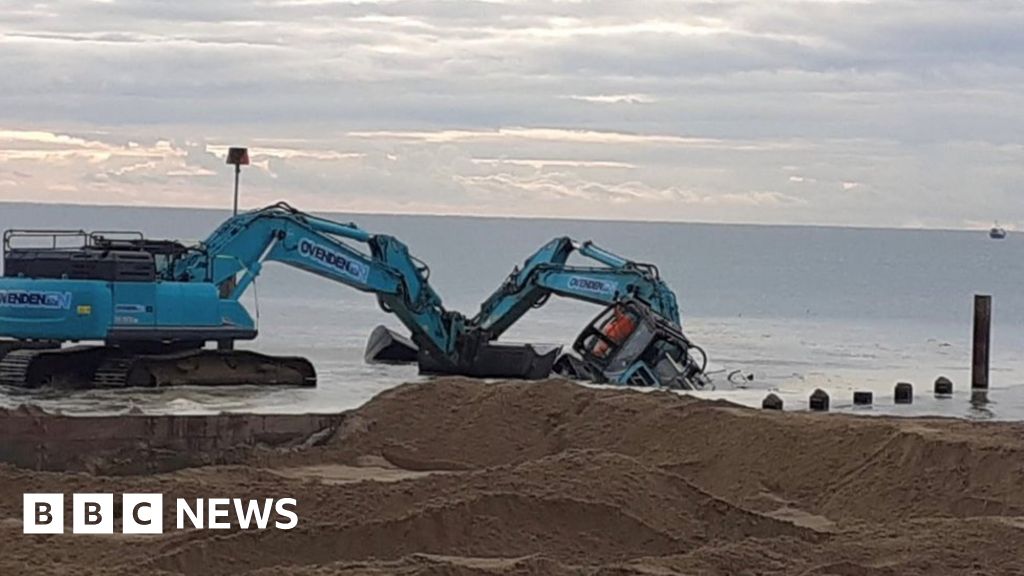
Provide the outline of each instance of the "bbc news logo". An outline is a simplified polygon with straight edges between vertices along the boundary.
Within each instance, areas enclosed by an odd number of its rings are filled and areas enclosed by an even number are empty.
[[[297,501],[293,498],[252,500],[217,498],[188,500],[179,497],[175,502],[176,518],[175,529],[229,529],[235,526],[241,529],[267,529],[271,527],[282,530],[289,530],[298,526]],[[116,507],[113,493],[77,493],[72,495],[72,534],[113,534]],[[164,530],[164,496],[160,494],[121,494],[121,534],[162,534]],[[25,493],[23,497],[23,534],[63,534],[65,530],[65,504],[64,493]]]

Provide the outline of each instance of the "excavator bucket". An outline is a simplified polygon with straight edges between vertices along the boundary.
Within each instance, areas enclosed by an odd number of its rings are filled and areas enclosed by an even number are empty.
[[[418,348],[411,339],[395,332],[380,324],[372,332],[368,340],[364,354],[364,360],[371,364],[411,364],[417,362]]]
[[[458,362],[451,362],[447,358],[438,359],[420,350],[412,340],[381,325],[372,332],[368,341],[364,357],[368,363],[389,364],[418,364],[420,373],[434,375],[458,375],[482,378],[507,378],[537,380],[549,377],[561,351],[560,346],[490,342],[476,343],[461,352]]]
[[[436,362],[427,354],[420,354],[418,360],[420,372],[424,374],[459,375],[481,378],[503,378],[537,380],[549,377],[561,350],[560,346],[542,346],[527,344],[489,342],[478,346],[471,352],[460,358],[459,363],[454,366],[446,362]]]

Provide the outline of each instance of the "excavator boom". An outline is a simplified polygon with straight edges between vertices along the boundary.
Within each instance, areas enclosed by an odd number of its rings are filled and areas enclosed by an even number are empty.
[[[661,279],[656,266],[622,258],[589,242],[578,243],[567,237],[560,237],[551,241],[528,258],[521,267],[515,268],[502,285],[482,304],[479,312],[470,322],[472,327],[486,332],[493,338],[497,338],[532,309],[543,305],[551,295],[560,296],[606,306],[631,298],[645,303],[658,315],[679,325],[680,318],[676,297],[672,291]],[[568,264],[568,259],[574,252],[593,261],[600,265],[574,266]]]

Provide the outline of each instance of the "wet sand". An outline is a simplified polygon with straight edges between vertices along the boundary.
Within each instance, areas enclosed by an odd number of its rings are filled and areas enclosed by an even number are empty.
[[[794,574],[817,575],[1020,574],[1024,566],[1024,424],[767,412],[663,393],[589,389],[564,382],[486,384],[466,379],[446,379],[390,389],[356,411],[336,416],[231,416],[66,418],[25,409],[0,413],[0,516],[0,573],[331,574]],[[293,530],[168,531],[159,536],[27,536],[20,533],[23,492],[164,492],[167,523],[172,528],[174,497],[298,498],[299,526]]]

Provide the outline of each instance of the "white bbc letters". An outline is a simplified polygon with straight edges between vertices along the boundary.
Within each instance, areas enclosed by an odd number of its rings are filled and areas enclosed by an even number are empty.
[[[125,493],[122,497],[122,530],[124,534],[163,534],[163,494],[131,494]]]
[[[114,518],[114,503],[113,494],[76,494],[73,497],[72,519],[73,533],[78,534],[113,534]]]
[[[44,493],[24,493],[23,498],[23,534],[62,534],[64,530],[64,499],[63,494]]]

